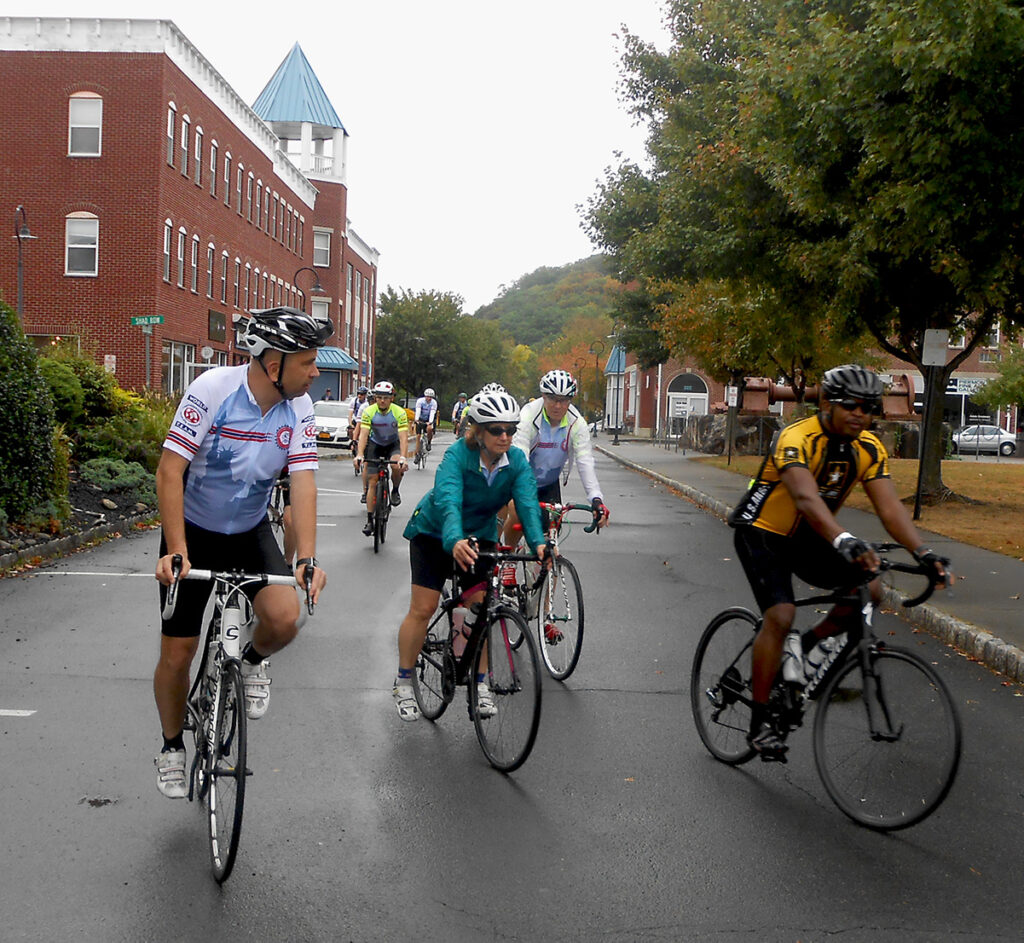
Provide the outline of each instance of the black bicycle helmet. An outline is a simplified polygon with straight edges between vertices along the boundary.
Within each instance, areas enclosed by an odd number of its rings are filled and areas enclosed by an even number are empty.
[[[882,382],[874,371],[856,364],[846,364],[829,369],[824,375],[821,386],[823,399],[830,401],[834,401],[850,398],[860,400],[874,404],[880,404],[883,391]]]
[[[268,349],[289,353],[322,347],[334,332],[333,326],[329,321],[317,319],[293,307],[275,307],[251,311],[249,320],[240,339],[240,346],[258,359]]]

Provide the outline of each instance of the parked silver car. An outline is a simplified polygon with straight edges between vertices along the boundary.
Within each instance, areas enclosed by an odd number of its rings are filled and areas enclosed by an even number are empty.
[[[1003,455],[1012,455],[1016,449],[1016,439],[1013,433],[1007,431],[995,425],[980,424],[967,426],[952,434],[953,447],[955,452],[967,454],[975,452],[998,452]]]
[[[349,445],[348,420],[352,405],[351,400],[335,401],[320,400],[314,403],[314,413],[316,418],[317,434],[317,444],[325,446],[345,446]]]

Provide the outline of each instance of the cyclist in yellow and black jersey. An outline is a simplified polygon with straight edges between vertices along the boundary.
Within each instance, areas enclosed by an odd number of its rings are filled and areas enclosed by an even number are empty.
[[[932,569],[937,586],[945,583],[949,561],[927,548],[889,478],[887,453],[880,439],[868,430],[873,415],[881,411],[882,385],[876,373],[851,363],[827,371],[823,379],[820,414],[791,425],[778,434],[771,451],[749,489],[728,517],[735,532],[736,550],[763,616],[752,650],[752,711],[749,743],[765,759],[783,759],[787,746],[772,725],[767,703],[781,661],[785,678],[797,684],[805,682],[804,654],[821,641],[846,631],[860,618],[853,605],[836,605],[816,627],[799,636],[790,632],[795,615],[793,575],[816,587],[834,590],[858,585],[865,570],[875,573],[880,561],[872,546],[844,530],[834,516],[854,486],[860,481],[888,533]],[[869,583],[874,600],[881,599],[880,580]]]

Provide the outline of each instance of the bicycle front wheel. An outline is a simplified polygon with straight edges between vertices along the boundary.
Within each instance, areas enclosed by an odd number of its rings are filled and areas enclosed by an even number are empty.
[[[385,539],[386,518],[385,505],[387,497],[387,486],[385,478],[378,477],[376,488],[376,501],[374,510],[373,521],[374,553],[378,552]]]
[[[504,772],[515,770],[524,763],[533,748],[539,725],[541,706],[541,681],[539,660],[535,643],[527,626],[517,612],[502,606],[492,617],[479,638],[473,661],[475,676],[484,675],[493,705],[491,710],[480,711],[480,690],[472,677],[469,681],[469,703],[478,739],[484,753],[491,765]],[[510,640],[518,634],[522,637],[522,644],[514,649]]]
[[[412,682],[415,699],[423,716],[433,722],[442,715],[454,696],[456,668],[450,641],[450,626],[447,618],[441,616],[429,630],[413,671]]]
[[[538,644],[548,671],[556,680],[564,680],[570,676],[577,665],[583,641],[584,623],[584,609],[582,591],[578,575],[573,564],[565,556],[558,556],[546,574],[539,591],[539,602],[536,620],[538,635]]]
[[[230,661],[222,668],[215,716],[216,736],[206,795],[212,868],[215,879],[221,884],[229,877],[236,858],[243,816],[246,779],[247,731],[243,683],[238,662]]]
[[[916,655],[900,649],[883,648],[855,654],[850,663],[825,686],[814,724],[815,761],[826,791],[839,808],[855,822],[877,830],[897,830],[920,822],[940,805],[951,787],[957,771],[961,747],[960,721],[949,691],[937,673]]]
[[[697,730],[703,743],[715,758],[730,765],[738,765],[748,761],[756,754],[747,741],[751,717],[752,692],[751,685],[753,640],[761,625],[758,617],[746,608],[734,607],[719,613],[704,630],[695,653],[690,684],[691,706]]]

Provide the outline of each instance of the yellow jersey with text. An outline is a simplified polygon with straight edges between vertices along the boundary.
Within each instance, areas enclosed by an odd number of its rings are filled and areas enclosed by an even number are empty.
[[[789,491],[781,480],[781,472],[795,466],[807,468],[817,483],[820,496],[833,513],[837,512],[856,483],[889,477],[888,455],[883,444],[872,432],[866,430],[853,440],[828,434],[817,415],[790,425],[777,434],[770,453],[744,496],[728,516],[731,526],[753,526],[784,536],[792,536],[803,520]]]

